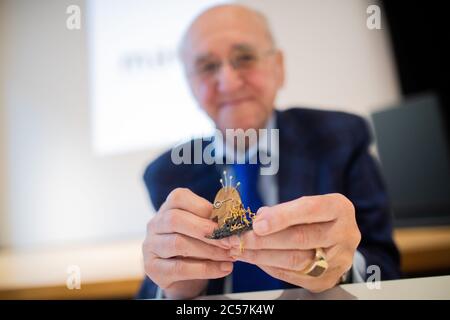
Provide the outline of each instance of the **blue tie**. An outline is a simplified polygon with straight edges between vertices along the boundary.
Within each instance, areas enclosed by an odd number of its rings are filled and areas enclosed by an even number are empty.
[[[256,266],[244,262],[238,261],[234,263],[233,278],[233,292],[240,292],[257,291],[279,289],[283,289],[283,282],[270,276]],[[244,208],[250,207],[251,211],[256,213],[259,208],[263,205],[262,200],[259,194],[258,189],[259,170],[260,166],[257,164],[235,164],[231,166],[236,180],[240,182],[239,191]]]

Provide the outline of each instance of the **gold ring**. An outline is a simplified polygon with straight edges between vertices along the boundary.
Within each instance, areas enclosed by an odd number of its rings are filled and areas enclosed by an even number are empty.
[[[315,257],[313,262],[300,272],[302,274],[314,277],[318,277],[322,275],[328,268],[328,262],[327,262],[324,250],[321,248],[316,248],[315,251]]]

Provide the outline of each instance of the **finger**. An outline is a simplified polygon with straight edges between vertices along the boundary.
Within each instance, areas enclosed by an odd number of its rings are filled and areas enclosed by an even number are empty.
[[[328,194],[326,195],[302,197],[298,199],[270,207],[263,207],[259,209],[253,223],[253,230],[259,235],[264,235],[276,232],[287,228],[293,225],[315,223],[333,221],[341,214],[354,212],[354,208],[351,202],[345,196],[338,194]]]
[[[263,266],[258,266],[265,272],[273,277],[281,280],[301,287],[313,292],[321,292],[325,290],[329,289],[335,286],[339,281],[341,275],[340,268],[331,268],[326,271],[322,276],[318,277],[314,277],[302,274],[298,272],[275,267]]]
[[[154,234],[162,234],[179,233],[202,241],[206,243],[221,247],[226,249],[230,249],[229,239],[214,240],[206,238],[212,234],[214,229],[218,227],[217,223],[210,220],[199,217],[187,211],[176,209],[171,209],[164,212],[159,213],[152,219],[156,219],[149,224],[149,233]]]
[[[314,255],[314,251],[312,250],[245,250],[241,253],[239,249],[231,249],[229,254],[237,260],[257,265],[261,265],[282,268],[290,270],[295,270],[299,271],[304,269],[313,261]]]
[[[323,275],[319,277],[313,277],[297,271],[286,269],[287,268],[274,267],[262,264],[258,265],[263,271],[276,278],[297,285],[314,292],[319,292],[332,287],[339,282],[341,276],[351,268],[352,262],[352,258],[349,258],[349,255],[344,253],[342,247],[338,245],[324,249],[326,258],[329,266]]]
[[[301,271],[311,264],[314,258],[315,250],[249,250],[245,249],[242,253],[239,249],[230,249],[230,255],[237,260],[259,265],[282,268],[288,270]],[[333,263],[338,252],[338,245],[330,248],[324,249],[326,258],[330,266],[333,266]]]
[[[161,258],[170,258],[179,256],[182,257],[188,257],[213,260],[218,261],[234,261],[230,256],[229,251],[218,247],[207,244],[199,240],[188,237],[181,234],[171,233],[173,234],[155,235],[149,240],[148,249]]]
[[[161,212],[171,209],[179,209],[191,212],[193,214],[203,218],[209,219],[212,213],[213,205],[207,200],[197,195],[190,190],[186,188],[176,188],[169,194],[166,200],[158,211]]]
[[[287,250],[285,249],[301,250],[312,249],[320,247],[330,247],[336,244],[339,240],[343,232],[337,232],[336,221],[329,221],[331,222],[317,223],[292,226],[278,232],[262,236],[258,235],[253,231],[246,232],[239,237],[237,236],[232,236],[229,240],[231,247],[239,247],[241,242],[242,242],[246,249],[278,249]]]
[[[180,281],[198,279],[215,279],[224,277],[232,272],[233,268],[233,264],[230,262],[218,262],[206,260],[199,260],[184,258],[178,258],[166,259],[156,258],[151,261],[146,270],[148,273],[156,275],[156,281],[162,289],[166,288],[175,282]]]

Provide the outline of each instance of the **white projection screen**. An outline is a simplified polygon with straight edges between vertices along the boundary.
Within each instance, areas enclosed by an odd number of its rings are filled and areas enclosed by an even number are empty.
[[[196,136],[210,134],[213,128],[213,124],[196,104],[188,88],[177,54],[177,46],[183,32],[191,20],[204,9],[220,2],[216,0],[173,0],[165,1],[143,0],[89,0],[87,4],[88,49],[89,55],[91,108],[92,112],[92,134],[93,148],[96,155],[110,155],[153,148],[162,148]]]

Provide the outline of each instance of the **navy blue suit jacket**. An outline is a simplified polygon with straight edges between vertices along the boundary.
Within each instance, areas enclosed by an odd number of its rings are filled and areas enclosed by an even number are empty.
[[[280,161],[277,175],[278,189],[278,198],[280,203],[292,200],[302,196],[332,193],[341,193],[351,200],[356,210],[356,217],[362,238],[358,249],[365,258],[367,265],[379,265],[382,280],[399,278],[399,255],[392,238],[392,228],[387,195],[376,163],[367,151],[372,138],[365,122],[361,117],[345,113],[296,108],[284,111],[277,111],[277,127],[279,131],[279,143]],[[171,162],[170,150],[151,163],[145,171],[144,180],[154,207],[158,209],[172,190],[178,187],[184,187],[212,202],[219,187],[220,171],[215,165],[176,165]],[[137,298],[151,298],[155,296],[156,286],[150,279],[146,277]],[[207,294],[222,294],[223,279],[209,280]]]

